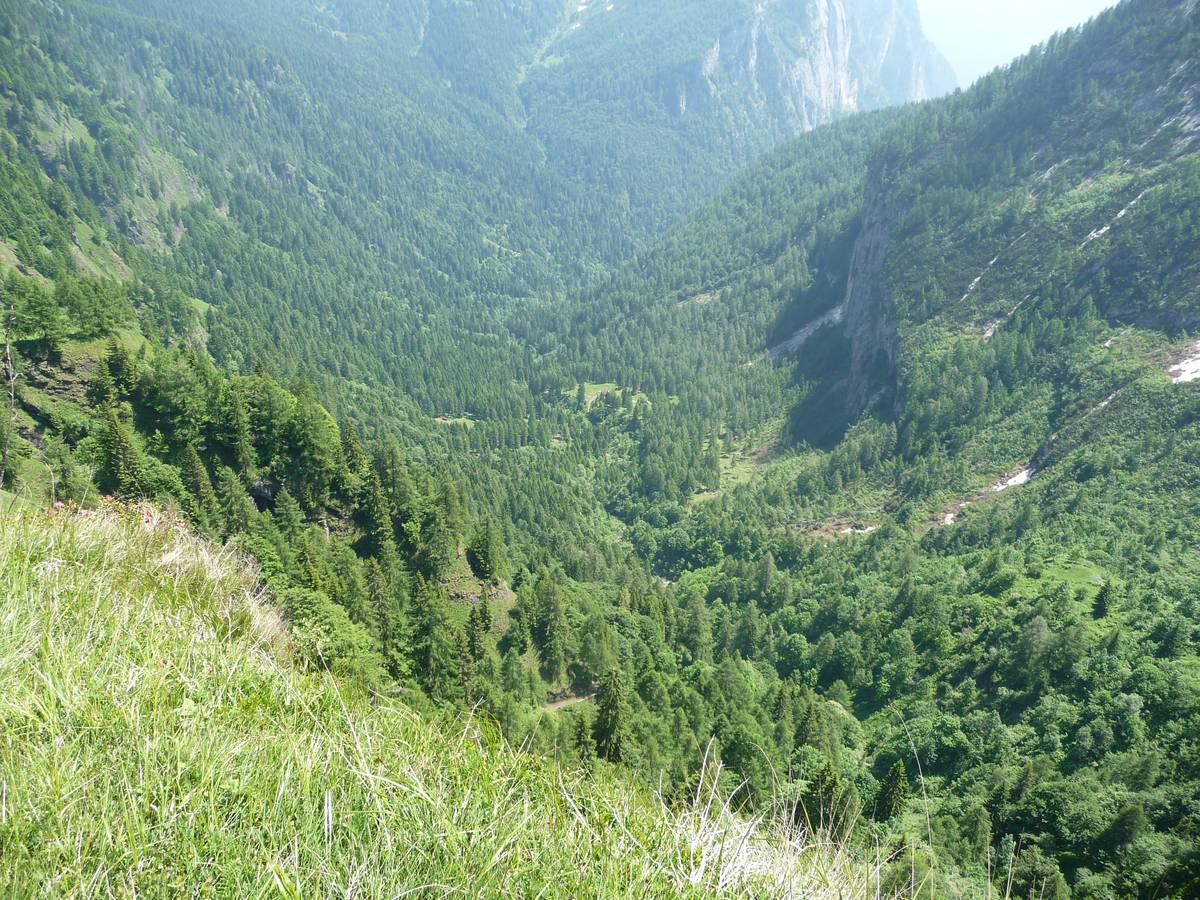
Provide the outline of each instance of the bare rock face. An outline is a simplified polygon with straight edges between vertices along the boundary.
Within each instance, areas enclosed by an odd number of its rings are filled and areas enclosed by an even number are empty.
[[[892,228],[900,220],[902,212],[891,195],[881,188],[879,172],[874,169],[869,175],[865,190],[862,227],[855,245],[848,276],[844,313],[845,327],[851,342],[851,369],[847,400],[849,417],[854,418],[880,401],[893,402],[899,354],[899,341],[896,323],[895,299],[890,290],[886,270]]]
[[[738,128],[761,130],[775,137],[809,130],[847,113],[929,98],[954,88],[954,76],[947,63],[922,34],[914,0],[772,0],[757,5],[747,17],[719,35],[700,58],[682,68],[677,81],[667,78],[664,101],[678,117],[712,116]]]
[[[528,130],[542,141],[553,165],[562,164],[564,178],[590,180],[600,187],[619,181],[627,185],[631,232],[642,224],[671,222],[712,195],[738,170],[787,139],[848,114],[931,97],[954,88],[953,71],[922,33],[915,0],[572,0],[564,25],[543,44],[523,73],[520,90]]]

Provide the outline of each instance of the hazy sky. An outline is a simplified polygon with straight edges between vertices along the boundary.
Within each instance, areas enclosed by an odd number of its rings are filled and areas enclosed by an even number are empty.
[[[1117,0],[919,0],[925,33],[935,43],[952,65],[964,87],[996,66],[1008,62],[1056,32],[1085,21],[1100,11],[1114,5]]]

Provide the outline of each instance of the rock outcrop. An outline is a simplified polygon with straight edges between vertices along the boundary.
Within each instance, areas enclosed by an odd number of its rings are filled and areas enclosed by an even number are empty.
[[[686,4],[659,0],[579,0],[560,30],[542,45],[519,86],[528,130],[539,138],[564,178],[585,180],[603,191],[617,181],[625,185],[630,213],[627,229],[634,243],[679,218],[719,190],[737,171],[788,139],[852,113],[929,98],[953,89],[955,80],[949,66],[922,33],[916,0],[695,0]]]
[[[923,99],[943,93],[954,87],[954,76],[947,63],[922,35],[914,0],[777,0],[759,4],[748,18],[718,36],[701,57],[689,63],[663,84],[664,101],[677,117],[716,116],[729,125],[761,129],[776,135],[798,133],[825,124],[841,114]]]
[[[847,396],[848,414],[853,419],[880,399],[889,402],[894,398],[899,350],[895,303],[887,277],[887,260],[891,239],[891,230],[901,219],[899,204],[882,186],[880,171],[874,167],[868,176],[865,191],[861,230],[855,244],[848,277],[844,310],[845,328],[851,343],[851,367]]]

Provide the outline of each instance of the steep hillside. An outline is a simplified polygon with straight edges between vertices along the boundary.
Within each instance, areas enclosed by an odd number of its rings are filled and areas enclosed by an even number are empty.
[[[638,0],[580,2],[565,30],[546,43],[522,87],[531,130],[544,140],[553,161],[568,162],[581,179],[599,188],[617,184],[628,196],[636,227],[671,218],[711,192],[713,184],[780,141],[850,113],[937,96],[953,88],[953,77],[941,56],[922,36],[915,3],[910,0],[806,0],[794,3],[708,2],[675,6]]]
[[[554,186],[554,154],[530,168],[519,147],[477,197],[470,188],[486,149],[431,141],[450,91],[481,141],[517,122],[527,142],[542,146],[530,93],[571,75],[588,33],[654,10],[451,4],[480,38],[454,44],[422,4],[215,5],[211,23],[190,6],[133,0],[172,24],[67,4],[96,29],[30,14],[0,32],[5,47],[4,246],[3,324],[13,341],[15,417],[0,430],[0,471],[27,494],[98,504],[97,490],[180,508],[197,527],[252,552],[292,622],[297,657],[420,706],[471,707],[518,743],[576,764],[603,757],[679,800],[704,778],[707,747],[725,762],[734,805],[878,849],[884,888],[922,883],[931,897],[1192,897],[1200,877],[1200,656],[1197,630],[1200,426],[1198,299],[1197,3],[1131,0],[950,98],[842,119],[768,152],[717,197],[605,275],[600,261],[627,257],[626,234],[562,267],[551,249],[635,215],[625,196],[589,189],[587,172],[564,176],[562,219],[507,196],[508,183]],[[693,120],[657,93],[658,77],[610,69],[621,96],[633,84],[644,133],[612,103],[612,134],[639,153],[638,134],[669,152]],[[541,65],[454,91],[455,71],[491,29],[519,60],[551,41]],[[643,57],[689,69],[715,39],[700,16]],[[802,23],[784,6],[765,8],[757,45],[779,55]],[[521,243],[493,230],[482,257],[472,234],[482,220],[564,227]],[[425,162],[414,203],[386,191],[414,157]],[[745,7],[721,5],[718,33],[737,32]],[[387,47],[417,51],[387,80]],[[268,47],[246,55],[239,30],[254,27]],[[369,128],[380,108],[397,113],[384,137]],[[203,163],[223,193],[185,172]],[[394,139],[402,150],[363,170]],[[107,87],[80,89],[95,68]]]
[[[8,500],[0,529],[0,588],[6,603],[0,622],[0,772],[4,801],[0,827],[0,885],[9,898],[57,895],[341,895],[441,894],[469,884],[473,896],[636,897],[774,896],[877,897],[869,868],[824,847],[781,844],[716,804],[670,811],[606,771],[572,773],[508,748],[476,720],[424,719],[395,699],[365,696],[352,684],[299,666],[284,627],[245,559],[207,544],[151,508],[110,506],[87,515],[12,511]]]
[[[673,402],[629,428],[617,416],[606,422],[614,463],[608,506],[629,524],[639,551],[675,588],[680,604],[698,595],[741,654],[840,699],[861,723],[872,774],[883,780],[901,759],[936,797],[932,832],[910,817],[908,826],[964,865],[1024,845],[1015,876],[1019,894],[1101,896],[1194,891],[1196,825],[1184,811],[1197,786],[1196,725],[1195,523],[1195,347],[1183,334],[1196,326],[1200,191],[1196,135],[1198,10],[1193,2],[1124,3],[1085,28],[1060,36],[961,95],[891,114],[850,120],[781,149],[569,311],[528,326],[546,349],[571,359],[580,381],[612,380]]]
[[[209,348],[221,363],[244,372],[260,361],[276,373],[304,370],[324,394],[362,419],[400,425],[412,416],[391,408],[412,398],[426,415],[507,417],[515,406],[530,409],[545,383],[525,350],[507,338],[501,316],[512,307],[584,283],[722,185],[735,167],[793,131],[855,108],[858,93],[877,102],[920,97],[920,78],[889,95],[892,70],[928,56],[910,15],[900,25],[889,59],[868,61],[889,34],[861,49],[848,32],[838,37],[836,54],[795,43],[781,59],[790,67],[812,64],[840,87],[811,92],[818,109],[800,119],[783,107],[766,107],[745,122],[713,118],[662,145],[641,74],[616,92],[622,125],[648,137],[606,145],[616,167],[597,169],[577,153],[578,117],[562,124],[533,110],[553,88],[528,74],[542,50],[570,28],[570,14],[558,3],[357,2],[321,4],[113,0],[107,3],[30,3],[2,11],[7,156],[25,180],[50,177],[65,195],[22,202],[25,230],[12,214],[0,236],[26,267],[42,271],[42,245],[57,257],[53,267],[127,277],[160,273],[172,287],[202,302]],[[717,5],[668,22],[650,14],[638,27],[644,52],[636,66],[656,65],[679,34],[680,21],[706,43],[725,26]],[[619,66],[632,72],[626,52],[581,30],[571,36],[571,81],[595,84]],[[610,130],[614,116],[581,99],[568,103],[592,135]],[[750,82],[722,87],[730,108],[760,108]],[[46,221],[39,236],[28,223],[30,213]]]

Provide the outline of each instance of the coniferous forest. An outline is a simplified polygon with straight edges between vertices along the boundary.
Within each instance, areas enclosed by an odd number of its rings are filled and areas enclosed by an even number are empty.
[[[627,779],[682,809],[720,761],[719,789],[739,814],[830,838],[879,861],[877,896],[1080,898],[1200,897],[1200,7],[1192,0],[1128,0],[955,92],[907,0],[842,0],[848,29],[887,18],[890,56],[852,42],[846,69],[818,55],[811,4],[765,12],[749,3],[354,0],[331,4],[218,0],[32,0],[0,4],[0,328],[3,334],[0,476],[7,527],[19,506],[77,517],[148,502],[215,547],[249,557],[303,672],[329,673],[368,704],[393,701],[436,723],[470,711],[506,742],[583,777]],[[35,859],[52,826],[0,814],[0,860]],[[787,80],[802,63],[846,81],[850,105]],[[2,772],[33,712],[0,702]],[[0,664],[16,678],[28,663],[16,653]]]

